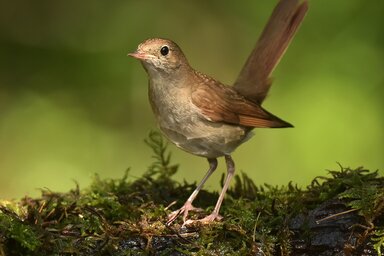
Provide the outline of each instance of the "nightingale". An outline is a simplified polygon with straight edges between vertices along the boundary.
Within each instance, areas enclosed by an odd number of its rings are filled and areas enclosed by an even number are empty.
[[[230,182],[235,172],[235,164],[230,154],[240,145],[251,137],[253,128],[277,128],[292,127],[291,124],[281,119],[264,109],[261,105],[271,85],[270,75],[288,46],[295,32],[302,21],[308,8],[307,1],[301,3],[297,0],[280,0],[273,12],[254,49],[251,53],[233,86],[228,86],[211,77],[193,69],[179,46],[174,42],[170,40],[159,38],[148,39],[139,45],[136,51],[127,55],[140,60],[149,78],[149,100],[158,124],[163,134],[179,148],[194,155],[204,157],[208,160],[209,168],[202,180],[181,208],[171,213],[168,217],[167,225],[171,224],[179,215],[183,215],[183,225],[196,221],[206,223],[221,219],[219,211]],[[217,167],[219,157],[225,157],[227,172],[224,184],[214,209],[211,214],[200,220],[187,220],[188,212],[202,210],[194,207],[192,203],[207,180]]]

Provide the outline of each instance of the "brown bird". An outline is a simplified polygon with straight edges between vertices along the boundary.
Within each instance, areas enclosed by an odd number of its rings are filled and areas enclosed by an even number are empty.
[[[199,221],[203,223],[221,219],[219,212],[225,194],[235,171],[235,166],[231,154],[237,147],[251,137],[253,128],[277,128],[292,127],[292,125],[263,109],[261,104],[266,96],[271,84],[270,75],[276,65],[285,51],[295,32],[305,16],[308,6],[306,1],[300,4],[298,0],[280,0],[273,12],[262,34],[233,87],[227,86],[212,78],[193,69],[189,64],[187,59],[178,45],[170,40],[156,38],[147,40],[140,44],[135,52],[128,55],[140,60],[149,77],[149,99],[154,113],[160,128],[166,137],[178,147],[192,154],[207,158],[209,163],[209,169],[203,179],[182,207],[170,214],[167,224],[171,223],[182,213],[184,224],[191,222],[187,220],[188,211],[202,210],[194,207],[192,203],[208,178],[217,169],[217,158],[224,156],[226,161],[227,169],[227,175],[221,192],[215,207],[212,213]]]

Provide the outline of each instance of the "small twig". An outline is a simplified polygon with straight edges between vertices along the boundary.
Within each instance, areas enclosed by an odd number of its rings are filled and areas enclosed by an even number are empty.
[[[316,221],[316,224],[319,224],[324,221],[335,218],[336,217],[343,215],[359,210],[360,209],[351,209],[349,210],[348,210],[338,213],[331,215]]]
[[[167,206],[163,209],[166,210],[167,210],[171,207],[177,203],[177,201],[174,201],[172,202]]]
[[[256,239],[256,231],[258,222],[261,212],[259,212],[256,219],[253,231],[253,235],[252,237],[254,243]]]
[[[195,242],[189,239],[186,238],[191,235],[181,234],[173,228],[168,225],[165,225],[165,227],[171,231],[174,235],[183,241],[188,244],[191,244],[198,248],[201,248],[201,246]],[[195,231],[194,233],[196,233]]]

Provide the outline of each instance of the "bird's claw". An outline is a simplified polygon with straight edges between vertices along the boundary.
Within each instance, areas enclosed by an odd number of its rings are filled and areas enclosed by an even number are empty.
[[[173,223],[177,218],[179,216],[182,214],[183,214],[183,223],[186,223],[187,221],[187,217],[189,212],[192,211],[199,212],[203,211],[203,209],[194,207],[191,203],[187,201],[181,208],[172,212],[168,215],[168,220],[166,223],[167,226]]]
[[[219,221],[222,220],[223,217],[220,215],[216,213],[211,213],[211,214],[201,219],[195,220],[188,220],[184,222],[183,226],[186,225],[190,225],[196,223],[207,224],[211,223],[215,221]]]

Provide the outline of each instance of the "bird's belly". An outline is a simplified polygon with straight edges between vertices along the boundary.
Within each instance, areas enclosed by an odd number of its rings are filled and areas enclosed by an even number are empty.
[[[249,130],[243,127],[221,123],[214,123],[200,117],[194,116],[190,116],[176,122],[173,122],[171,116],[168,123],[161,122],[160,127],[165,136],[178,147],[192,154],[209,158],[216,158],[225,155],[231,154],[238,146],[252,136]]]

